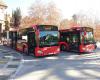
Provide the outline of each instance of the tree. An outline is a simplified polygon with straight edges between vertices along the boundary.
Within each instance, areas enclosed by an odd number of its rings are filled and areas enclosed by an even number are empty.
[[[24,18],[23,16],[20,26],[20,28],[25,28],[30,26],[31,25],[36,23],[37,22],[36,19],[29,16],[25,16]]]
[[[12,11],[12,19],[11,23],[13,24],[11,24],[13,29],[15,30],[19,29],[21,21],[21,13],[20,8],[16,8],[16,10]],[[13,38],[14,36],[14,42],[12,38],[11,41],[12,39],[11,44],[12,48],[16,49],[17,41],[17,32],[13,32],[12,35]]]
[[[32,17],[34,21],[35,18],[35,23],[38,24],[47,24],[58,25],[60,21],[61,17],[60,11],[59,10],[53,2],[50,2],[45,4],[40,0],[36,0],[32,6],[31,7],[29,13],[30,17]]]
[[[78,26],[80,25],[76,23],[77,22],[72,19],[70,20],[67,19],[65,19],[61,21],[60,24],[60,29],[67,29]]]
[[[10,27],[10,20],[7,19],[10,17],[6,12],[5,17],[5,31],[8,31]]]
[[[47,5],[47,11],[46,9],[48,16],[47,14],[47,18],[48,24],[54,24],[59,25],[59,24],[61,20],[61,16],[59,8],[58,10],[55,4],[51,2],[47,3],[50,5]]]
[[[60,22],[60,26],[59,29],[64,29],[69,28],[68,25],[69,20],[68,19],[64,19]]]
[[[73,15],[73,19],[76,19],[77,23],[81,25],[82,26],[88,26],[94,28],[95,28],[96,25],[99,25],[100,21],[100,19],[98,17],[97,12],[96,14],[94,10],[94,12],[90,10],[86,11],[85,13],[85,11],[81,11]]]
[[[19,28],[21,21],[21,13],[20,8],[16,8],[16,10],[12,11],[12,27],[15,28]]]

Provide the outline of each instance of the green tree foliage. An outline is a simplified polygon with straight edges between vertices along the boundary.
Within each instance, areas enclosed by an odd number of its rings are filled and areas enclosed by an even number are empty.
[[[8,31],[10,26],[10,22],[8,20],[8,15],[6,13],[5,18],[5,31]]]
[[[15,28],[19,28],[21,21],[21,12],[20,8],[16,8],[16,10],[12,11],[12,26]]]

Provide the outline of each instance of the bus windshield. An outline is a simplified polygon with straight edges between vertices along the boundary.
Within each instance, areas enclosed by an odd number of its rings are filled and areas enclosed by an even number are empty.
[[[42,46],[54,46],[58,44],[58,31],[40,31],[40,39],[39,43],[40,41],[39,45]]]
[[[91,31],[87,32],[82,32],[81,35],[81,40],[84,44],[93,43],[94,43],[93,32],[89,32]]]

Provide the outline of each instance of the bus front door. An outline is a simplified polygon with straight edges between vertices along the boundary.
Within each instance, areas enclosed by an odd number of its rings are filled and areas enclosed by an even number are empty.
[[[79,50],[79,43],[80,39],[79,41],[79,35],[77,34],[73,34],[71,37],[70,47],[71,51],[73,51],[78,52]]]
[[[31,53],[35,53],[36,41],[35,36],[35,32],[29,32],[28,35],[28,53],[30,54]]]

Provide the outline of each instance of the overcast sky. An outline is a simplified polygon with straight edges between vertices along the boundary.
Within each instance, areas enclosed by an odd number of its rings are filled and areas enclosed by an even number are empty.
[[[69,18],[75,13],[83,12],[87,14],[93,14],[99,16],[100,16],[100,0],[42,0],[45,2],[50,1],[54,1],[54,2],[61,11],[61,13],[62,13],[64,18]],[[16,7],[20,7],[22,11],[22,12],[24,15],[27,14],[29,8],[32,3],[34,3],[35,0],[4,0],[5,2],[8,6],[7,12],[10,13],[11,13],[12,10],[16,9]]]

